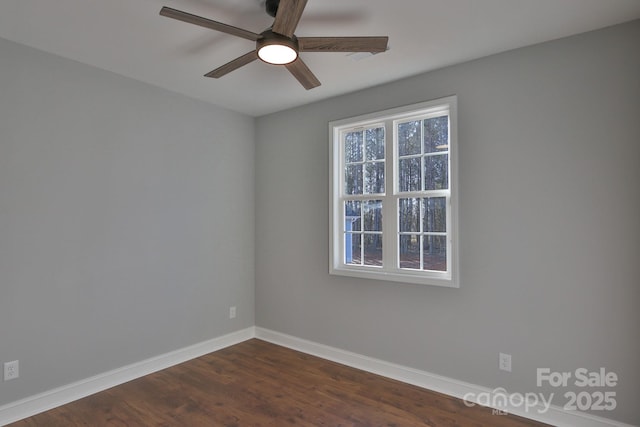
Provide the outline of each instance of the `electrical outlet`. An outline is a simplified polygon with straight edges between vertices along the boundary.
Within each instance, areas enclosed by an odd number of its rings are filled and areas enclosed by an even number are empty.
[[[4,381],[8,381],[19,377],[19,362],[20,361],[17,360],[13,361],[4,363]]]
[[[236,316],[236,308],[237,307],[233,306],[229,308],[229,317],[230,319],[234,319]]]
[[[499,369],[504,371],[511,372],[512,368],[511,354],[499,353]]]

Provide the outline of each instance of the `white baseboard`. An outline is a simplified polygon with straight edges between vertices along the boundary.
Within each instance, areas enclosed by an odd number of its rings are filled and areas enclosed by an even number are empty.
[[[245,329],[164,354],[104,373],[5,405],[0,407],[0,427],[79,399],[158,371],[253,338],[255,334],[255,327]]]
[[[495,408],[509,413],[560,427],[635,427],[631,425],[577,411],[569,411],[557,406],[552,405],[544,412],[544,406],[530,407],[526,411],[522,404],[516,406],[509,403],[509,397],[501,399],[506,393],[500,390],[494,390],[434,374],[380,360],[284,334],[256,326],[254,337],[276,344],[322,358],[386,377],[462,399],[472,403],[478,403],[477,397],[485,398],[489,395],[489,402],[499,403],[506,400],[506,405],[495,406]],[[487,406],[485,401],[480,401]]]
[[[476,396],[496,396],[498,391],[446,377],[376,359],[259,327],[251,327],[139,362],[14,402],[0,407],[0,426],[23,419],[149,374],[250,339],[256,338],[349,366],[472,402],[477,403]],[[525,409],[520,406],[509,405],[507,401],[507,405],[496,407],[509,413],[561,427],[634,427],[634,426],[576,411],[568,411],[556,406],[551,406],[546,412],[540,413],[542,406]],[[490,402],[501,401],[491,397]]]

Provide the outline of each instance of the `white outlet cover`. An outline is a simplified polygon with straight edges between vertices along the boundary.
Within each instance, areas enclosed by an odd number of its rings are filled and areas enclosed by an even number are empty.
[[[20,361],[17,360],[13,361],[4,363],[4,381],[15,379],[19,377],[19,362]]]
[[[511,372],[512,368],[511,359],[511,354],[499,353],[499,369],[504,371]]]

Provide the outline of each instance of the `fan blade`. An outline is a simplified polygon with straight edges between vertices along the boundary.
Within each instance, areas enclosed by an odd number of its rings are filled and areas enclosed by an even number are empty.
[[[160,10],[160,15],[193,24],[243,38],[253,41],[256,41],[261,35],[246,30],[222,23],[185,12],[170,8],[165,6]]]
[[[320,81],[316,77],[302,60],[299,58],[293,62],[284,66],[291,72],[291,73],[305,88],[305,89],[309,90],[321,85]]]
[[[383,52],[387,49],[388,37],[302,37],[298,38],[299,51],[304,52]]]
[[[206,77],[219,78],[239,68],[252,62],[258,58],[257,51],[254,50],[233,60],[226,64],[204,75]]]
[[[292,37],[298,24],[307,2],[307,0],[280,0],[277,12],[272,29],[273,32],[283,35],[287,37]]]

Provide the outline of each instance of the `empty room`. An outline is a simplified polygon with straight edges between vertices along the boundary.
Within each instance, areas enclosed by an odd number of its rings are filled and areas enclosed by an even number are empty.
[[[640,425],[640,3],[632,0],[66,0],[3,0],[0,4],[0,366],[0,426],[528,426],[627,427]]]

